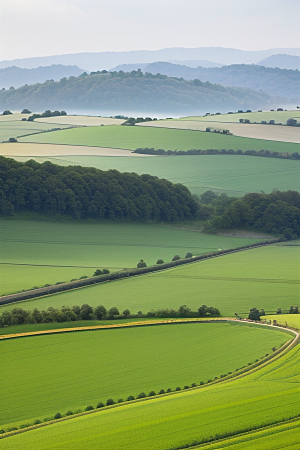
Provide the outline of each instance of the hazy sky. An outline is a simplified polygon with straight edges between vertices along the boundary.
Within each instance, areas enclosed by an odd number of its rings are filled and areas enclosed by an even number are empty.
[[[54,55],[68,53],[106,51],[124,51],[144,49],[152,50],[170,47],[205,47],[209,46],[230,47],[246,50],[261,50],[271,48],[299,47],[299,28],[300,0],[81,0],[0,0],[0,60],[38,56]]]

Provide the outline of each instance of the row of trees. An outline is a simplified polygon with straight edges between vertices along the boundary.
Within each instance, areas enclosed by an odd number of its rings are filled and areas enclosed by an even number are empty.
[[[259,321],[263,315],[264,316],[265,316],[265,312],[264,309],[259,310],[255,307],[251,309],[248,316],[248,319]],[[286,313],[291,314],[298,314],[300,313],[299,308],[298,306],[291,306],[288,312],[287,310]],[[276,312],[276,314],[283,314],[282,308],[278,308]]]
[[[0,327],[15,325],[42,323],[59,323],[86,320],[97,320],[139,318],[176,318],[219,317],[221,312],[216,308],[204,305],[200,306],[197,311],[193,311],[185,305],[180,306],[178,310],[172,309],[164,309],[152,310],[144,314],[140,311],[136,314],[131,314],[130,309],[125,309],[121,314],[117,307],[112,307],[107,309],[102,305],[93,307],[85,303],[81,306],[75,305],[71,307],[65,306],[58,308],[50,307],[45,310],[40,310],[36,308],[32,310],[25,310],[22,308],[15,308],[9,311],[4,311],[0,316]]]
[[[172,156],[199,155],[239,155],[256,156],[278,158],[287,159],[291,159],[300,160],[300,156],[299,152],[288,153],[288,152],[281,153],[281,152],[266,150],[265,149],[257,150],[251,149],[247,150],[219,149],[191,149],[186,151],[182,150],[169,150],[149,148],[138,148],[133,152],[141,154],[161,155]],[[226,135],[228,130],[223,130],[222,133]]]
[[[17,211],[33,211],[43,213],[57,213],[70,216],[76,219],[87,218],[106,219],[151,220],[158,220],[169,221],[194,218],[197,210],[197,203],[187,188],[180,184],[174,184],[166,180],[145,174],[140,176],[135,173],[121,173],[116,170],[103,171],[90,167],[73,166],[63,167],[47,162],[40,164],[33,160],[21,163],[11,159],[0,157],[0,213],[10,215]]]

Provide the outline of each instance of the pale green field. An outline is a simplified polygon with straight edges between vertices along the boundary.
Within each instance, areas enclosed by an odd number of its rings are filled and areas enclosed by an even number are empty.
[[[289,118],[293,118],[300,119],[300,110],[291,110],[287,111],[267,111],[247,113],[241,113],[227,114],[204,116],[197,116],[199,117],[192,116],[186,117],[182,117],[181,120],[197,120],[206,121],[229,122],[239,122],[239,119],[250,119],[251,122],[255,122],[259,123],[263,120],[267,121],[271,120],[275,120],[276,123],[280,123],[285,124]]]
[[[235,370],[264,357],[266,353],[272,353],[272,346],[278,348],[292,337],[287,334],[273,329],[252,327],[242,324],[192,323],[184,324],[125,328],[91,331],[6,340],[1,342],[1,360],[0,427],[11,425],[16,423],[20,424],[55,415],[58,411],[62,414],[70,410],[84,410],[87,405],[96,406],[100,400],[105,404],[108,398],[112,398],[116,403],[119,398],[126,400],[129,395],[136,396],[142,392],[148,393],[153,390],[157,393],[162,389],[190,386],[194,382],[198,384]]]
[[[250,149],[259,150],[263,149],[273,151],[293,153],[299,151],[299,144],[287,142],[279,142],[260,139],[252,139],[235,136],[226,136],[218,134],[187,130],[147,127],[110,125],[112,126],[74,128],[24,137],[20,139],[20,142],[31,142],[57,144],[94,146],[104,147],[119,148],[131,150],[141,147],[145,147],[168,150],[211,149],[221,149],[246,150]]]
[[[275,188],[282,191],[291,190],[299,190],[300,161],[293,161],[281,159],[245,156],[211,155],[198,155],[200,156],[152,157],[143,158],[139,157],[121,157],[73,156],[33,158],[39,162],[50,161],[56,164],[89,166],[104,170],[116,169],[122,172],[134,172],[140,174],[146,173],[166,179],[174,183],[183,183],[194,194],[200,195],[205,191],[210,190],[220,193],[224,192],[231,196],[242,196],[249,192],[264,192],[269,193]],[[28,157],[16,158],[21,162],[32,158]]]
[[[284,247],[274,245],[266,247],[248,250],[155,273],[78,289],[33,300],[23,301],[19,304],[25,309],[45,309],[50,306],[57,307],[69,305],[88,303],[94,306],[102,304],[107,308],[115,306],[123,311],[126,307],[133,313],[140,311],[145,313],[151,309],[166,308],[177,308],[184,304],[194,310],[203,304],[219,308],[223,316],[234,316],[235,313],[247,315],[251,307],[264,308],[266,313],[275,311],[280,307],[284,309],[289,309],[291,305],[297,304],[300,297],[299,269],[300,268],[298,247]],[[15,304],[1,306],[0,311],[15,308]]]
[[[0,121],[0,142],[7,141],[10,137],[18,138],[25,135],[33,133],[38,133],[49,130],[53,128],[60,128],[62,129],[67,127],[68,125],[55,125],[44,123],[31,122],[23,121],[11,120],[13,121],[4,120],[6,121]]]
[[[48,450],[53,449],[70,450],[76,448],[83,450],[99,449],[104,450],[120,449],[125,450],[159,450],[182,447],[183,445],[195,443],[214,435],[229,432],[240,432],[249,427],[258,427],[295,416],[299,413],[300,390],[299,377],[300,349],[298,345],[288,353],[262,368],[242,378],[206,387],[165,396],[105,410],[58,423],[4,439],[1,443],[3,450],[31,450],[38,445],[39,450]],[[296,449],[293,442],[291,449]]]
[[[112,271],[135,267],[141,258],[149,265],[154,265],[158,259],[162,259],[166,262],[171,261],[174,255],[179,254],[183,259],[188,252],[195,255],[226,248],[238,247],[260,241],[260,239],[217,236],[196,231],[190,231],[182,225],[183,229],[155,224],[144,224],[101,222],[97,223],[79,222],[51,222],[32,220],[2,220],[0,222],[1,233],[0,242],[0,294],[15,292],[24,289],[28,289],[58,282],[66,281],[83,276],[92,276],[97,268],[106,268]]]

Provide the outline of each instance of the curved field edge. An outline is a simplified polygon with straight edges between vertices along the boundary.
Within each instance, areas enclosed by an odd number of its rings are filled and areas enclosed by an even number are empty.
[[[2,450],[11,450],[19,448],[26,450],[33,449],[38,440],[40,450],[59,448],[63,450],[68,450],[77,446],[83,450],[99,448],[99,441],[103,450],[117,448],[128,449],[178,449],[206,442],[231,431],[232,435],[248,430],[279,422],[299,415],[299,403],[300,389],[294,387],[300,355],[300,346],[294,345],[292,349],[286,352],[263,368],[243,378],[226,381],[217,385],[198,388],[180,393],[165,395],[149,400],[139,400],[123,406],[113,406],[99,412],[86,413],[70,420],[62,419],[48,426],[42,425],[37,429],[32,429],[21,436],[12,433],[2,436],[9,438],[2,441]]]
[[[143,351],[143,343],[141,348],[135,348],[138,354],[136,358],[130,358],[130,354],[136,345],[132,342],[133,335],[137,337],[133,329],[128,336],[127,332],[123,337],[126,341],[126,347],[130,346],[129,356],[125,349],[120,348],[118,357],[118,351],[113,350],[116,344],[121,337],[120,332],[117,335],[105,334],[110,343],[108,354],[112,352],[114,356],[111,363],[106,366],[105,361],[105,356],[107,349],[105,342],[105,335],[92,334],[75,337],[71,339],[67,337],[57,340],[43,341],[35,339],[28,341],[22,339],[23,343],[18,343],[15,349],[20,351],[22,355],[21,360],[18,358],[16,362],[12,361],[5,371],[12,370],[11,364],[18,364],[20,375],[15,377],[12,373],[13,384],[10,380],[3,382],[2,404],[10,402],[6,414],[3,410],[3,425],[6,423],[5,429],[8,430],[7,426],[14,426],[23,427],[23,423],[27,423],[27,427],[37,419],[41,419],[42,415],[51,413],[52,417],[57,411],[72,410],[85,407],[89,404],[95,405],[99,399],[106,400],[107,396],[112,395],[115,401],[120,397],[126,398],[129,394],[136,396],[140,391],[145,390],[147,392],[154,388],[156,392],[163,387],[166,389],[167,384],[171,385],[173,393],[178,384],[183,390],[183,385],[192,381],[196,381],[199,377],[203,379],[212,378],[218,373],[219,377],[215,377],[214,381],[209,380],[209,385],[220,383],[231,378],[243,377],[249,373],[259,369],[259,366],[267,364],[269,360],[277,358],[284,349],[292,347],[290,338],[282,345],[282,340],[277,332],[277,337],[262,335],[260,337],[265,343],[263,346],[259,344],[257,349],[257,334],[253,335],[254,330],[250,332],[249,328],[259,328],[263,334],[268,330],[263,331],[266,326],[257,324],[244,322],[239,323],[236,321],[232,320],[230,325],[242,325],[242,328],[222,327],[211,326],[208,321],[204,321],[209,327],[199,327],[171,328],[167,327],[164,329],[160,327],[160,331],[149,330],[146,334],[142,330],[138,333],[140,342],[148,342],[151,335],[155,346],[161,339],[166,340],[166,344],[162,345],[159,355],[153,354],[152,350],[148,352]],[[46,367],[56,367],[56,374],[62,374],[57,377],[54,373],[49,380],[52,389],[58,390],[60,394],[50,400],[47,395],[49,388],[47,378],[44,373],[46,362]],[[101,346],[100,356],[101,364],[97,366],[97,359],[95,350],[90,356],[93,360],[93,365],[99,369],[94,368],[94,373],[90,365],[89,358],[80,356],[83,348],[85,353],[92,353],[88,344]],[[215,344],[211,344],[206,340],[212,340],[212,343],[216,343],[222,335],[222,341],[221,350],[212,351],[205,363],[203,368],[201,362],[203,356],[207,355],[207,348]],[[26,374],[26,355],[30,362],[30,372],[35,373],[37,362],[40,368],[38,371],[40,374],[37,381],[35,375],[28,378]],[[185,355],[183,358],[184,364],[177,364],[176,375],[174,378],[174,358],[182,353],[184,349]],[[144,374],[149,358],[153,359],[151,379]],[[277,346],[281,345],[278,349],[266,357],[260,357],[274,344]],[[92,386],[86,385],[84,392],[84,402],[80,386],[82,377]],[[39,394],[36,395],[36,390],[42,392],[43,406],[38,415]],[[234,367],[232,362],[243,368],[228,373],[228,375],[220,375],[222,369],[225,374]],[[60,355],[61,350],[55,348],[59,344],[64,344],[66,349],[67,355]],[[3,368],[5,363],[5,357],[8,356],[7,351],[12,350],[11,346],[3,348]],[[297,336],[297,333],[279,328],[271,327],[267,326],[269,330],[284,331]],[[188,323],[191,325],[196,322],[192,320],[177,320],[174,324],[184,324]],[[74,363],[74,350],[80,361],[82,371]],[[136,364],[138,365],[134,371],[137,375],[138,379],[136,381],[132,380],[131,370]],[[71,371],[63,367],[59,367],[59,362],[61,358],[68,367],[71,363]],[[230,363],[222,361],[222,354],[231,355]],[[115,360],[122,359],[125,350],[125,355],[124,366],[113,362]],[[197,351],[191,347],[187,348],[188,342],[200,345]],[[235,352],[246,353],[247,357],[236,357],[232,360]],[[44,357],[40,361],[39,352],[45,353],[49,355],[53,353],[53,357]],[[77,388],[75,393],[66,386],[72,385],[72,381],[68,381],[73,379],[73,383]],[[239,336],[239,344],[234,344],[232,340],[233,336]],[[14,385],[18,386],[19,382],[26,387],[22,390],[18,390]],[[172,350],[173,356],[163,352],[170,351],[175,344],[176,351]],[[101,388],[100,384],[107,379],[112,380],[105,382],[106,389]],[[161,321],[161,325],[174,323],[174,321]],[[127,324],[127,326],[138,328],[140,324]],[[253,361],[255,357],[259,357],[255,363],[249,364],[249,358]],[[59,386],[55,387],[55,378],[59,378]],[[66,388],[66,394],[61,393],[61,386]],[[130,360],[130,369],[128,373],[128,366],[125,362]],[[121,381],[118,379],[120,368],[122,373]],[[74,378],[74,370],[81,375]],[[18,420],[13,410],[17,408],[18,414]],[[162,366],[164,372],[168,375],[161,376]],[[106,368],[104,372],[100,369],[104,364]],[[17,392],[17,404],[16,406],[14,398]],[[64,398],[63,401],[58,400],[62,394]],[[42,349],[36,353],[35,348]],[[216,371],[216,361],[219,372]],[[113,325],[106,328],[115,328]],[[35,392],[30,394],[32,388]],[[97,375],[94,380],[95,370]],[[180,337],[180,345],[177,341]],[[251,347],[256,349],[254,353]],[[22,371],[23,364],[25,371]],[[189,371],[189,376],[185,373]],[[193,385],[199,385],[199,382]],[[29,352],[25,350],[28,348]]]
[[[254,430],[239,434],[239,435],[222,439],[217,439],[215,442],[207,444],[202,444],[189,447],[192,450],[200,449],[203,450],[219,450],[228,448],[232,450],[278,450],[282,449],[289,450],[299,450],[300,440],[299,432],[300,422],[300,418],[296,418]]]

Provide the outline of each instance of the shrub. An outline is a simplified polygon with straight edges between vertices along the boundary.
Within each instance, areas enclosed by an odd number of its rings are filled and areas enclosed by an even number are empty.
[[[158,259],[156,263],[157,264],[164,264],[164,261],[162,259]]]
[[[129,396],[127,399],[127,401],[131,401],[134,400],[134,396]]]
[[[106,403],[106,406],[114,405],[115,403],[113,399],[108,399]]]
[[[36,420],[35,420],[33,424],[36,425],[42,423],[42,421],[38,419]]]
[[[9,137],[9,142],[12,143],[13,142],[17,142],[17,139],[13,137],[11,137],[10,139]]]
[[[122,399],[118,399],[117,403],[123,403],[125,401]]]
[[[94,273],[93,276],[99,276],[103,274],[102,270],[101,269],[97,269]]]
[[[189,389],[189,387],[190,386],[186,385],[185,384],[184,389]]]
[[[21,112],[21,114],[31,114],[31,111],[25,108],[25,110],[24,108]]]
[[[164,389],[161,389],[159,392],[159,394],[164,394],[165,393]]]
[[[128,317],[130,316],[130,310],[129,309],[125,309],[123,312],[123,316]]]
[[[21,424],[19,428],[22,429],[27,428],[31,425],[29,424],[22,424],[22,426]]]
[[[142,268],[147,267],[147,265],[145,261],[141,259],[138,263],[137,266],[137,268]]]
[[[95,408],[91,405],[90,405],[86,407],[85,410],[86,411],[90,411],[94,409]]]
[[[173,256],[172,261],[176,261],[181,259],[179,255],[174,255],[174,258]]]
[[[172,390],[171,388],[170,388],[168,388],[166,392],[168,393],[173,391]]]
[[[59,412],[55,414],[54,419],[60,419],[62,416]]]
[[[191,252],[188,252],[185,257],[186,258],[192,258],[192,256],[193,256]]]
[[[74,414],[73,413],[70,409],[68,412],[67,410],[66,416],[70,416]]]
[[[119,311],[118,308],[114,307],[113,307],[109,309],[108,312],[108,316],[112,318],[115,316],[118,316],[119,315]]]
[[[148,397],[155,396],[156,395],[154,391],[153,390],[149,392],[151,393],[148,394]]]
[[[136,397],[139,398],[145,398],[146,396],[147,395],[143,392],[141,393]]]
[[[180,387],[176,387],[175,391],[180,391],[182,389]]]
[[[103,408],[105,405],[101,402],[98,403],[96,408]]]

